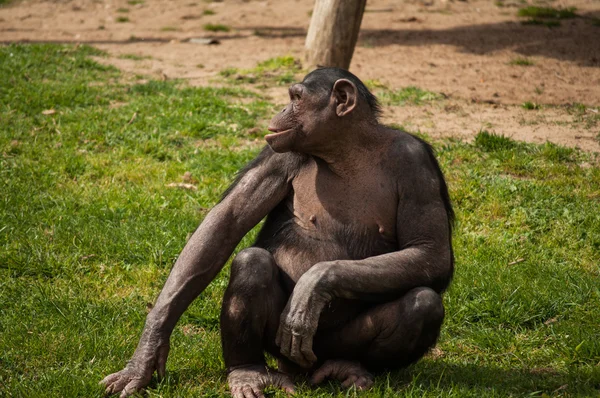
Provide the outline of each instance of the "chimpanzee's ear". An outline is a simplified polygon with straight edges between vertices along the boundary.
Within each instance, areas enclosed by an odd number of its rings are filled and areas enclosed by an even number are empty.
[[[336,108],[336,113],[338,117],[342,117],[348,114],[353,111],[356,106],[357,98],[358,93],[355,84],[350,81],[346,79],[338,79],[334,84],[332,93],[332,97],[334,97]]]

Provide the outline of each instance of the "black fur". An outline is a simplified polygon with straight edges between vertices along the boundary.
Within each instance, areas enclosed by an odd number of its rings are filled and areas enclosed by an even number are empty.
[[[341,68],[327,67],[319,67],[319,68],[308,74],[301,83],[312,92],[315,92],[321,90],[325,90],[329,93],[331,93],[335,82],[340,79],[347,79],[356,85],[359,96],[363,98],[368,104],[375,117],[378,118],[382,112],[379,102],[375,95],[372,94],[359,78],[350,72]]]
[[[425,148],[429,158],[431,162],[434,166],[435,172],[437,177],[440,182],[440,195],[443,201],[448,217],[449,223],[448,227],[451,233],[455,220],[455,214],[451,202],[449,193],[445,179],[438,162],[435,156],[435,151],[431,145],[427,142],[417,136],[411,134],[414,138],[418,140]]]
[[[435,152],[433,148],[429,143],[418,137],[410,134],[424,146],[431,162],[434,166],[435,172],[440,183],[440,195],[445,207],[448,219],[448,224],[450,244],[450,249],[452,273],[453,275],[455,265],[453,248],[452,243],[452,232],[455,221],[455,213],[453,209],[447,185],[443,173],[435,156]],[[436,283],[439,287],[436,291],[441,292],[445,290],[449,284],[451,280],[442,280]]]

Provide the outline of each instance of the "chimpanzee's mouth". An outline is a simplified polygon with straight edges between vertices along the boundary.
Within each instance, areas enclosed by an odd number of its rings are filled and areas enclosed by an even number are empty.
[[[290,129],[284,130],[274,131],[273,133],[269,134],[266,135],[265,138],[267,140],[275,139],[295,129],[291,128]],[[274,130],[269,130],[272,131]]]

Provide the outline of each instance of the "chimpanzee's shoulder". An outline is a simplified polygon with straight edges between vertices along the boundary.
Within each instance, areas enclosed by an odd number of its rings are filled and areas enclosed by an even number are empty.
[[[419,137],[401,130],[393,128],[388,128],[391,138],[391,143],[388,147],[388,160],[393,166],[402,167],[412,167],[416,165],[437,165],[433,148],[429,143]]]
[[[252,169],[260,165],[268,165],[274,168],[287,171],[292,171],[302,166],[302,164],[306,162],[307,156],[299,153],[293,152],[277,153],[269,145],[265,145],[255,158],[245,165],[243,169],[240,170],[240,173],[244,173],[244,171]]]
[[[260,177],[265,178],[272,176],[289,181],[293,179],[306,161],[306,156],[301,154],[292,152],[280,153],[275,152],[268,144],[258,154],[258,155],[237,172],[233,182],[222,195],[223,199],[233,190],[246,174],[250,173],[254,173]]]

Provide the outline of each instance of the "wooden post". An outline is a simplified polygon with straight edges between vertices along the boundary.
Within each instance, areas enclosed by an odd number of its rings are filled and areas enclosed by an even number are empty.
[[[310,71],[318,65],[325,66],[333,66],[345,69],[349,68],[356,43],[366,3],[366,0],[316,0],[305,44],[306,52],[306,66]]]

